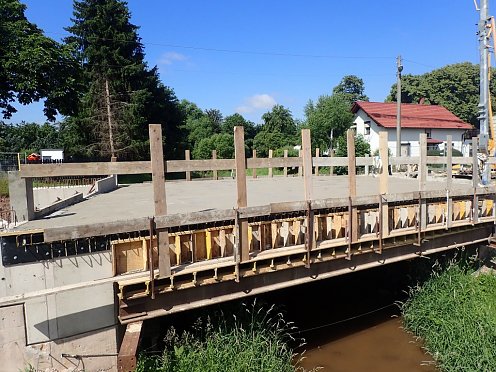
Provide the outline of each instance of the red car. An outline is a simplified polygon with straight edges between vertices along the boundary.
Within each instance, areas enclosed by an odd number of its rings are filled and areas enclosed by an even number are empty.
[[[35,153],[31,153],[31,154],[27,156],[26,160],[29,162],[36,162],[41,161],[41,157],[40,155]]]

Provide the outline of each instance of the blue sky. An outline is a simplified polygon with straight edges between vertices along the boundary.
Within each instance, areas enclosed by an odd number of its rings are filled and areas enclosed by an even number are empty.
[[[478,63],[476,28],[478,17],[473,0],[454,0],[378,1],[362,0],[348,1],[328,0],[286,1],[250,0],[197,1],[129,0],[128,4],[132,15],[131,22],[140,27],[139,34],[144,44],[147,62],[151,66],[158,65],[162,82],[173,88],[178,98],[193,101],[203,109],[218,108],[225,116],[238,112],[256,123],[260,123],[262,115],[276,102],[291,109],[295,118],[304,119],[303,108],[309,99],[316,100],[321,94],[329,94],[344,75],[355,74],[365,81],[365,92],[372,101],[384,101],[396,77],[396,55],[401,54],[404,60],[404,73],[420,74],[448,64],[466,61]],[[72,0],[20,0],[27,5],[26,17],[45,31],[46,35],[58,40],[66,35],[63,28],[71,24]],[[25,108],[20,107],[11,122],[30,121],[44,121],[41,103]]]

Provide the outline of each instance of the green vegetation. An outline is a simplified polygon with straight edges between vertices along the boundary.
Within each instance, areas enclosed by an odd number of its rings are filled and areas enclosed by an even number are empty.
[[[434,272],[431,278],[424,283],[411,289],[410,298],[402,307],[405,325],[408,330],[423,339],[426,348],[436,361],[440,369],[444,371],[496,371],[496,305],[496,276],[492,274],[486,274],[474,275],[472,271],[460,265],[451,264],[446,270]]]
[[[292,365],[295,356],[289,344],[295,342],[290,333],[295,329],[292,325],[284,320],[282,314],[275,311],[274,307],[268,308],[254,304],[246,306],[229,320],[224,320],[228,317],[219,317],[213,322],[209,317],[205,320],[199,319],[191,331],[185,331],[180,334],[174,329],[170,328],[165,339],[166,347],[163,353],[159,356],[140,356],[136,372],[158,371],[163,372],[264,372],[279,372],[300,370]]]

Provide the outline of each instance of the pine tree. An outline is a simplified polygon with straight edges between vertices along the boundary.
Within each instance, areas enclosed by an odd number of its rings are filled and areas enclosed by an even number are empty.
[[[64,124],[66,142],[71,142],[74,152],[87,155],[114,156],[119,158],[134,159],[149,157],[148,138],[148,123],[161,123],[166,144],[165,155],[170,158],[177,153],[180,133],[179,128],[181,117],[177,99],[172,89],[165,87],[160,81],[156,67],[149,69],[144,58],[144,48],[138,33],[138,27],[130,22],[131,15],[125,1],[117,0],[74,0],[73,24],[65,30],[73,34],[64,41],[72,47],[83,68],[85,88],[80,100],[78,115]]]

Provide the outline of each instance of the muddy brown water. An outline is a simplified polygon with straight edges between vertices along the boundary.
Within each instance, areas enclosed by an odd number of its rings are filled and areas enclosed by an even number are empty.
[[[325,280],[268,293],[257,297],[256,301],[270,306],[275,303],[277,312],[283,312],[285,320],[293,322],[297,329],[293,335],[298,340],[291,346],[296,347],[304,341],[304,345],[295,349],[299,353],[303,353],[304,358],[298,365],[308,371],[320,367],[320,371],[343,372],[368,371],[366,372],[413,371],[428,372],[437,370],[431,357],[426,354],[414,337],[403,329],[400,309],[397,303],[406,300],[406,289],[419,276],[418,260],[404,262],[356,272]],[[179,329],[192,324],[197,317],[211,314],[220,308],[225,316],[238,305],[231,302],[218,307],[205,308],[200,311],[184,313],[164,318],[157,324],[151,322],[148,327],[158,331],[163,335],[170,324]],[[254,300],[250,298],[243,301],[249,303]]]

